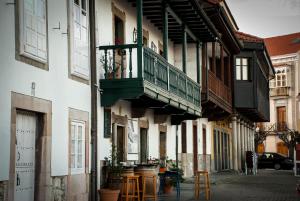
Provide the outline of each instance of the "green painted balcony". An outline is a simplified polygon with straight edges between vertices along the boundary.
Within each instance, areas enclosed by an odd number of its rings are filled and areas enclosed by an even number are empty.
[[[201,112],[200,85],[187,76],[185,73],[170,64],[161,56],[149,48],[143,47],[143,51],[142,55],[143,59],[142,66],[137,66],[137,44],[128,44],[124,45],[100,46],[101,62],[104,72],[104,76],[100,79],[101,97],[101,105],[104,107],[111,107],[119,100],[126,100],[131,102],[134,108],[154,109],[156,113],[176,116],[178,118],[182,120],[189,119],[195,119],[201,116]],[[137,115],[138,118],[143,115]],[[142,73],[138,73],[139,69]]]

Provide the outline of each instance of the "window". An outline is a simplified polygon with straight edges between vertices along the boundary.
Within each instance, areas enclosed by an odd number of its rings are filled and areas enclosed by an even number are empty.
[[[72,15],[70,24],[71,24],[71,61],[71,74],[72,74],[84,79],[89,79],[89,52],[88,19],[87,3],[86,0],[72,0]]]
[[[271,80],[270,81],[270,88],[283,87],[288,87],[289,85],[288,81],[291,80],[287,77],[290,77],[289,73],[289,69],[285,67],[280,68],[276,69],[276,71],[275,78]]]
[[[24,56],[29,57],[42,63],[47,63],[47,29],[46,24],[47,26],[46,7],[46,0],[21,0],[20,3],[20,54]]]
[[[72,121],[71,124],[71,173],[74,174],[79,174],[84,173],[85,169],[85,123],[81,121]]]
[[[236,80],[249,80],[249,59],[247,58],[236,58]]]

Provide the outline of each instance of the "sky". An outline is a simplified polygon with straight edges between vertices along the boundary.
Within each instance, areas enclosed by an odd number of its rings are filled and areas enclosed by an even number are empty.
[[[239,28],[239,31],[254,35],[263,38],[270,37],[298,32],[300,32],[300,0],[226,0],[228,6],[232,13]]]

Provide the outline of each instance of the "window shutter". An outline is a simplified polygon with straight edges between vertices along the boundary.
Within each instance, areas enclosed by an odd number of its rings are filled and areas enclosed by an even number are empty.
[[[36,15],[37,27],[37,56],[41,58],[46,60],[47,58],[47,49],[46,30],[46,7],[45,0],[37,0],[37,11]]]
[[[74,3],[73,4],[73,56],[72,63],[73,61],[72,69],[72,73],[81,77],[89,79],[89,49],[88,32],[88,28],[87,15],[85,11],[81,10],[81,6]]]
[[[23,18],[24,22],[23,20],[24,42],[24,51],[28,53],[33,55],[37,55],[37,39],[36,26],[35,9],[35,5],[33,0],[24,0],[24,4],[23,13],[24,14]]]
[[[21,38],[20,42],[21,50],[21,54],[25,54],[25,55],[44,62],[47,60],[47,46],[46,11],[46,0],[23,0],[20,7],[20,30]]]

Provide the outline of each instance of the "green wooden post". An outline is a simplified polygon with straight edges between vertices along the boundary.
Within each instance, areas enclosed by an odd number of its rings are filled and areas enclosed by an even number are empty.
[[[200,50],[199,52],[201,44],[199,41],[197,41],[196,46],[196,56],[197,72],[197,83],[201,85],[201,71],[200,56],[199,57]]]
[[[185,74],[186,74],[186,62],[187,46],[187,35],[186,30],[184,25],[183,24],[182,31],[182,69]]]
[[[143,16],[143,0],[136,0],[137,22],[137,57],[138,73],[138,77],[141,78],[143,77],[143,39],[143,30],[142,26]]]
[[[168,14],[167,7],[166,3],[164,3],[162,11],[163,21],[163,54],[164,58],[168,61]]]

